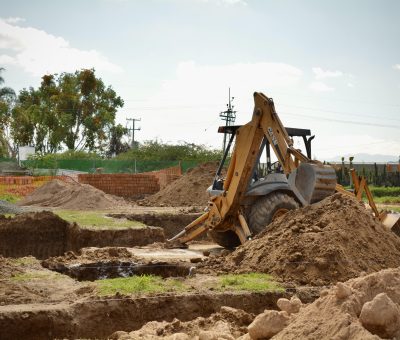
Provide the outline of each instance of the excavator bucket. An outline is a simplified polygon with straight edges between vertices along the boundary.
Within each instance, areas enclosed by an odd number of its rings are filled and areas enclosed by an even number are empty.
[[[296,172],[295,185],[297,189],[307,202],[310,204],[320,201],[326,197],[331,195],[335,192],[336,184],[336,175],[335,171],[332,167],[321,164],[303,163],[297,168]]]
[[[386,213],[385,216],[382,216],[381,219],[382,222],[385,227],[393,232],[398,236],[400,237],[400,214],[394,213]]]

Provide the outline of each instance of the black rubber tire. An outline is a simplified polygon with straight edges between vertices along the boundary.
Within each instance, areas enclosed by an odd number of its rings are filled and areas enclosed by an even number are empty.
[[[292,210],[299,208],[299,204],[293,197],[288,194],[281,192],[273,192],[268,195],[263,197],[260,197],[253,205],[250,212],[248,221],[250,230],[251,230],[254,236],[262,231],[271,223],[276,212],[281,209]]]
[[[222,232],[213,231],[209,231],[208,234],[213,240],[215,242],[219,245],[225,248],[229,249],[233,249],[240,245],[241,243],[239,239],[239,238],[234,231],[230,230]]]

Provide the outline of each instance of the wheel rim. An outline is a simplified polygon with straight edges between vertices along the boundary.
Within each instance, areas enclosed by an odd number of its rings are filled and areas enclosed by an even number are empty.
[[[282,216],[288,212],[289,210],[290,209],[281,208],[277,210],[274,214],[272,218],[272,221],[274,221],[278,218]]]

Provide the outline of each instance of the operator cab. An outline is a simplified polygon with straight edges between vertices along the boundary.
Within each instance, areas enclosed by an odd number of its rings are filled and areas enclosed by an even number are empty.
[[[253,171],[252,183],[268,180],[268,177],[276,177],[274,176],[267,176],[271,174],[280,174],[281,176],[285,176],[278,161],[274,162],[271,161],[271,148],[267,138],[264,137],[263,141],[260,147],[256,165]],[[218,129],[218,133],[225,133],[230,135],[229,140],[212,185],[207,190],[211,196],[220,195],[223,191],[223,179],[221,175],[224,164],[229,154],[236,132],[242,125],[236,125],[234,126],[220,126]],[[311,159],[311,143],[315,136],[316,135],[311,135],[311,131],[308,129],[295,128],[285,127],[289,137],[301,137],[304,143],[307,157]],[[260,158],[265,149],[267,162],[261,166]],[[276,182],[276,179],[272,180]]]

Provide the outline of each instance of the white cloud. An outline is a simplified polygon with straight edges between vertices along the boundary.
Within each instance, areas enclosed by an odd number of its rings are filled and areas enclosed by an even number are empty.
[[[366,134],[346,134],[340,135],[322,134],[317,136],[317,142],[314,142],[313,152],[318,156],[320,160],[325,159],[332,159],[337,156],[342,156],[352,154],[389,155],[398,157],[400,148],[400,143],[397,141],[384,138],[379,138]],[[359,162],[365,161],[364,159],[356,158],[354,161]]]
[[[0,54],[0,61],[4,64],[11,64],[16,65],[34,76],[41,76],[47,73],[72,72],[78,69],[85,68],[94,68],[99,71],[120,72],[121,68],[111,62],[104,56],[96,50],[81,50],[70,46],[69,42],[63,38],[52,35],[42,30],[31,27],[22,27],[8,23],[5,19],[0,19],[0,48],[7,50],[7,54]]]
[[[207,3],[214,3],[218,5],[226,5],[230,6],[231,5],[242,5],[247,6],[247,2],[244,0],[197,0],[199,1]]]
[[[331,87],[324,83],[320,81],[313,81],[310,85],[309,87],[312,91],[317,92],[331,92],[335,90],[333,87]]]
[[[262,62],[256,63],[239,63],[224,65],[199,65],[192,61],[178,63],[175,79],[164,80],[160,95],[163,101],[168,100],[176,103],[185,100],[191,102],[200,96],[207,99],[208,102],[219,102],[221,97],[221,93],[225,93],[230,86],[238,97],[252,99],[252,92],[265,90],[267,95],[272,89],[287,89],[288,87],[297,85],[303,74],[301,70],[291,65],[283,63]]]
[[[16,60],[12,57],[8,55],[2,54],[4,55],[0,55],[0,65],[11,65],[16,64]]]
[[[25,20],[24,18],[16,17],[7,17],[9,18],[5,18],[4,21],[10,24],[16,24],[20,22],[24,22]]]
[[[322,68],[318,67],[313,67],[312,70],[315,76],[315,79],[333,78],[335,78],[343,76],[345,74],[341,71],[337,71],[323,70]]]
[[[225,109],[225,105],[228,101],[228,88],[231,87],[231,95],[235,97],[233,104],[238,112],[236,124],[247,123],[251,118],[254,105],[253,94],[256,90],[277,99],[277,93],[299,89],[303,74],[302,70],[294,66],[283,63],[260,62],[256,63],[239,63],[220,65],[204,65],[191,61],[178,63],[175,75],[169,79],[164,80],[160,89],[146,99],[144,103],[137,106],[134,111],[142,114],[141,125],[142,129],[141,138],[153,138],[160,135],[166,141],[173,141],[184,140],[216,146],[221,146],[221,135],[216,132],[217,127],[223,124],[218,114]]]
[[[400,70],[400,64],[397,64],[393,66],[394,69],[399,70]]]

